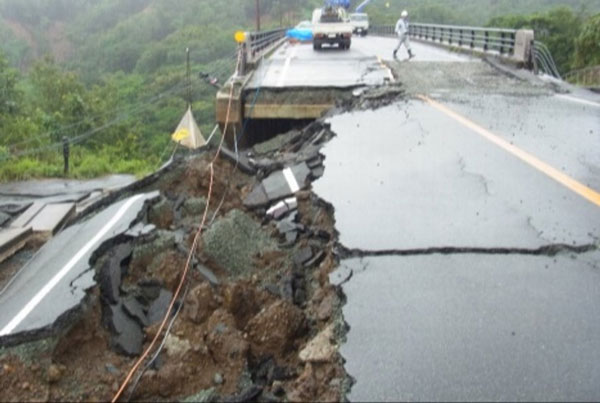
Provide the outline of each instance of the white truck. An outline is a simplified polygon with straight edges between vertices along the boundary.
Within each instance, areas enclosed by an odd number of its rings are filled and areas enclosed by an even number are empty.
[[[320,9],[316,9],[313,13],[313,46],[314,50],[320,50],[323,45],[338,45],[340,49],[349,49],[351,45],[351,41],[353,28],[349,21],[345,11],[342,7],[337,7],[327,6]]]
[[[365,36],[368,34],[369,28],[369,19],[367,13],[353,13],[349,15],[350,19],[350,23],[352,24],[353,28],[353,33],[358,35]]]

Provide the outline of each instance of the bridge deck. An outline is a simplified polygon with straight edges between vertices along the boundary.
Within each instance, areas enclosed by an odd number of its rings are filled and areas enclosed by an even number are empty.
[[[296,87],[305,88],[343,88],[367,85],[380,85],[390,78],[389,71],[381,60],[392,59],[392,52],[396,44],[396,40],[392,38],[368,37],[354,37],[350,51],[341,50],[335,47],[325,48],[320,51],[314,51],[311,44],[285,44],[261,64],[246,88],[250,89],[263,88],[292,88]],[[469,57],[420,43],[412,43],[413,48],[417,56],[412,61],[466,62],[476,60]],[[398,54],[399,60],[407,57],[406,50],[402,49]]]

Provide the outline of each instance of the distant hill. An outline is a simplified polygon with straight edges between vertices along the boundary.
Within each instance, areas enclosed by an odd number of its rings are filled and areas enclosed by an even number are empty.
[[[156,71],[161,65],[181,62],[181,47],[192,46],[192,56],[196,62],[204,63],[221,58],[233,51],[235,45],[231,39],[232,32],[238,29],[252,29],[254,25],[254,1],[248,0],[109,0],[0,0],[0,25],[1,47],[13,64],[23,69],[46,54],[52,55],[55,60],[79,71],[89,80],[106,72],[122,71],[127,73],[135,71],[145,73]],[[600,13],[600,0],[374,0],[365,8],[375,23],[393,23],[402,9],[410,10],[412,21],[459,24],[484,25],[492,18],[508,14],[527,14],[544,11],[564,4],[581,13]],[[293,25],[298,21],[310,17],[310,10],[322,4],[322,0],[261,0],[263,26]],[[356,7],[361,1],[354,0],[351,7]]]

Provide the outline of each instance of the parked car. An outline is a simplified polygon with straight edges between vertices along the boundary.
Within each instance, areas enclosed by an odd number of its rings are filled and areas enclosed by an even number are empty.
[[[352,25],[353,29],[353,33],[363,36],[367,36],[369,29],[369,19],[367,13],[353,13],[349,15],[351,25]]]

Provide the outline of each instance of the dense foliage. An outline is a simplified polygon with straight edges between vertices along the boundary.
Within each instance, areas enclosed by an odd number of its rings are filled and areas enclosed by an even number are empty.
[[[92,176],[110,172],[129,172],[142,173],[154,169],[171,150],[170,134],[187,107],[186,90],[185,48],[190,48],[192,66],[193,110],[202,130],[211,131],[214,124],[214,88],[198,77],[201,71],[224,81],[235,68],[235,44],[231,36],[236,29],[253,29],[255,21],[255,2],[251,0],[8,0],[0,0],[0,169],[0,179],[25,178],[35,176],[62,175],[62,138],[67,137],[72,143],[72,175],[79,177]],[[393,23],[403,8],[410,10],[412,21],[481,25],[488,23],[514,27],[533,26],[553,50],[563,69],[598,63],[598,18],[588,19],[592,12],[600,12],[600,0],[569,0],[570,8],[553,9],[565,0],[373,0],[366,10],[374,23]],[[310,17],[312,9],[322,4],[322,0],[261,0],[262,27],[288,26]],[[516,16],[492,19],[507,14]]]

